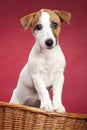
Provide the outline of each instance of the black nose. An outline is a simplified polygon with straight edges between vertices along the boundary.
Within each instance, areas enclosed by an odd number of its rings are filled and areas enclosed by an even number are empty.
[[[53,40],[51,39],[47,39],[45,42],[46,46],[51,47],[53,44]]]

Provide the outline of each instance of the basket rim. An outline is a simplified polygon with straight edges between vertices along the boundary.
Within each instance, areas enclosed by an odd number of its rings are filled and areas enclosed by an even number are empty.
[[[5,102],[0,102],[0,107],[6,107],[18,109],[28,111],[30,111],[34,113],[40,113],[44,115],[51,116],[62,117],[75,118],[82,119],[86,119],[87,121],[87,114],[83,114],[73,113],[69,113],[67,112],[62,114],[55,112],[46,112],[38,108],[31,107],[22,105],[16,104]]]

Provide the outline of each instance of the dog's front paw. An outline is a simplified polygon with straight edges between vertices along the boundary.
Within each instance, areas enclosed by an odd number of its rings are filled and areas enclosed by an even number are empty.
[[[66,111],[64,106],[62,105],[56,105],[58,106],[54,106],[54,111],[58,112],[59,113],[65,113]]]
[[[52,112],[53,111],[53,107],[51,102],[46,102],[46,101],[42,103],[41,104],[40,108],[45,111],[48,112]]]

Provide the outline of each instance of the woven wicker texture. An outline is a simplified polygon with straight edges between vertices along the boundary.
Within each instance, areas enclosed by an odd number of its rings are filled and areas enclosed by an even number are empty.
[[[87,115],[85,114],[74,114],[68,113],[64,114],[52,113],[47,113],[39,109],[25,106],[21,105],[12,104],[0,102],[0,130],[87,130]]]

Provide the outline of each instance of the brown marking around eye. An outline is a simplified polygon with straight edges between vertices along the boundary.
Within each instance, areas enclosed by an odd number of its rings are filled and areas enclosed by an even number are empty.
[[[58,37],[61,29],[61,21],[59,17],[58,18],[58,14],[57,16],[55,12],[48,9],[44,9],[44,12],[47,12],[50,16],[50,25],[53,33],[56,38]],[[59,26],[55,29],[52,28],[52,22],[56,22],[58,25]]]
[[[34,29],[37,23],[39,23],[40,18],[41,16],[41,12],[42,14],[41,10],[38,12],[37,13],[33,19],[32,22],[31,26],[33,31],[34,31]]]

